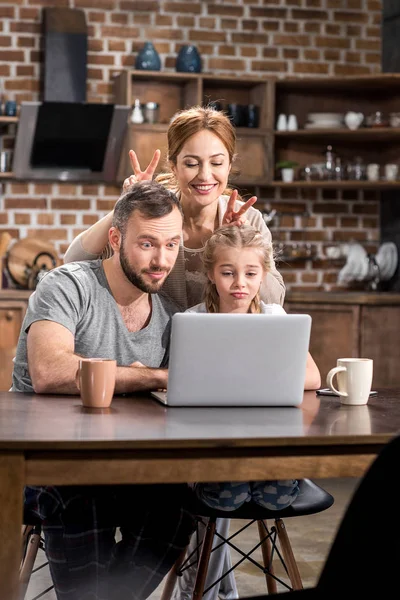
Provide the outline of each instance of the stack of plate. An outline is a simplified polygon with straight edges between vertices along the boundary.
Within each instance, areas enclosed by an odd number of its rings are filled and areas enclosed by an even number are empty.
[[[344,117],[344,113],[309,113],[307,118],[308,122],[305,124],[305,128],[310,129],[321,129],[325,128],[329,129],[340,128],[344,127],[343,121]]]

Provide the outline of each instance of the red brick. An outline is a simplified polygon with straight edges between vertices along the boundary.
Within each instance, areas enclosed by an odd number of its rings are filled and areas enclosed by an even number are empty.
[[[61,198],[57,199],[51,199],[51,209],[74,210],[88,210],[90,207],[90,201],[88,200],[66,199]]]
[[[121,1],[120,5],[120,9],[130,11],[159,12],[160,4],[159,0],[133,0],[129,1]],[[164,6],[164,10],[166,10],[165,5]]]
[[[75,225],[76,223],[76,217],[75,215],[67,214],[63,214],[61,215],[60,216],[60,224],[63,225]]]
[[[22,6],[19,10],[19,16],[20,20],[39,20],[40,16],[40,9],[38,8],[22,8]]]
[[[380,51],[381,47],[381,43],[379,39],[378,41],[372,40],[367,40],[357,39],[356,41],[355,39],[356,47],[356,48],[361,50],[376,51]]]
[[[0,223],[1,225],[8,224],[8,214],[6,213],[0,213]]]
[[[296,19],[308,21],[313,20],[324,21],[328,20],[328,12],[323,10],[301,9],[292,9],[292,18]]]
[[[105,42],[104,40],[96,39],[89,39],[88,42],[88,51],[91,52],[102,52],[105,48]]]
[[[353,65],[335,65],[334,68],[334,74],[337,75],[359,75],[371,73],[368,67],[359,66]]]
[[[37,224],[40,225],[44,225],[49,226],[54,224],[54,214],[50,213],[41,213],[37,215]]]
[[[31,221],[31,219],[30,214],[26,213],[16,213],[14,216],[14,221],[16,225],[30,225]]]
[[[249,30],[253,31],[257,30],[258,26],[258,23],[254,20],[242,20],[242,27],[244,31]]]
[[[212,4],[207,6],[207,10],[209,14],[214,15],[226,16],[239,17],[243,16],[244,11],[242,6],[225,5],[224,6]]]
[[[24,62],[24,55],[23,51],[11,50],[0,50],[0,61],[13,62]]]
[[[28,229],[27,233],[28,237],[38,237],[42,239],[49,240],[67,240],[67,229]]]
[[[97,200],[96,205],[96,210],[100,211],[104,211],[108,212],[114,209],[115,203],[119,195],[119,194],[112,200]]]
[[[280,72],[282,73],[286,71],[287,66],[285,62],[281,61],[252,61],[251,66],[252,70],[267,72]]]
[[[222,70],[226,70],[243,71],[245,68],[245,62],[239,59],[220,59],[212,58],[208,60],[210,69]]]
[[[319,36],[315,40],[316,46],[320,48],[320,47],[335,48],[350,48],[350,40],[346,38],[328,37]]]
[[[111,10],[115,9],[115,2],[112,0],[75,0],[75,8],[92,8],[106,10]]]
[[[29,191],[29,185],[26,183],[11,183],[10,185],[10,189],[11,193],[22,194],[27,194]]]
[[[82,193],[83,195],[87,195],[96,196],[96,197],[100,195],[99,190],[99,186],[95,184],[91,185],[83,185],[82,188]]]
[[[179,13],[179,14],[184,13],[201,14],[202,10],[202,7],[200,3],[175,2],[174,2],[164,2],[164,12]]]
[[[310,36],[306,35],[285,35],[277,34],[273,36],[273,44],[288,46],[311,46],[311,40]]]
[[[304,29],[305,33],[320,33],[321,31],[321,24],[319,23],[312,22],[310,23],[305,23],[304,25]]]
[[[369,16],[367,11],[352,12],[348,11],[344,12],[345,11],[335,11],[333,16],[335,21],[352,23],[367,23],[369,19]]]
[[[240,55],[244,57],[256,57],[257,55],[257,49],[253,47],[249,46],[242,46],[244,47],[240,47]]]
[[[114,23],[125,25],[128,24],[129,20],[128,18],[128,14],[124,13],[118,13],[112,12],[111,16],[111,20],[113,24]]]
[[[41,28],[39,23],[20,21],[10,22],[10,32],[16,32],[34,34],[41,34]]]
[[[14,18],[15,16],[15,8],[12,6],[0,6],[0,18]]]
[[[21,209],[47,209],[47,202],[45,198],[37,198],[33,199],[29,198],[5,198],[4,205],[6,209],[18,208]]]
[[[35,47],[35,39],[28,37],[18,37],[17,40],[17,46],[21,48],[31,48]]]
[[[321,74],[328,75],[329,71],[329,65],[325,63],[318,63],[296,62],[293,66],[294,73],[300,73]]]
[[[288,12],[286,8],[270,8],[250,7],[250,17],[259,18],[264,18],[271,19],[269,18],[280,19],[285,19]]]
[[[226,19],[222,18],[221,21],[221,27],[223,30],[228,29],[237,29],[239,21],[236,19]]]
[[[83,215],[82,220],[83,225],[87,225],[88,226],[92,225],[98,221],[99,220],[99,216],[95,214],[86,214],[88,215]]]
[[[155,24],[158,26],[170,27],[173,25],[173,21],[171,16],[167,15],[163,15],[157,14],[155,17]]]
[[[89,11],[88,16],[88,18],[89,22],[94,23],[104,23],[105,21],[105,13],[96,11]]]
[[[218,50],[218,54],[222,56],[235,56],[236,51],[236,47],[232,46],[219,46]]]
[[[193,17],[189,16],[178,16],[177,19],[177,25],[180,27],[192,27],[195,25],[195,21]]]
[[[0,47],[10,47],[12,39],[11,36],[0,35]]]

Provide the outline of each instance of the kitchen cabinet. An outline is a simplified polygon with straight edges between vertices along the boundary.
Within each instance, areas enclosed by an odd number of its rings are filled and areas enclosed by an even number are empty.
[[[15,356],[16,349],[21,327],[26,310],[29,296],[31,292],[20,291],[16,290],[4,290],[0,292],[0,391],[6,391],[10,388],[13,365],[12,361]]]
[[[163,168],[166,156],[166,133],[170,119],[178,110],[218,100],[225,108],[228,103],[253,104],[260,106],[260,122],[258,128],[237,127],[237,145],[238,161],[234,163],[231,178],[232,185],[258,185],[273,187],[383,189],[400,188],[400,181],[354,181],[348,180],[310,181],[298,180],[287,184],[275,177],[275,163],[284,160],[296,161],[302,167],[308,164],[324,162],[324,154],[327,144],[331,144],[338,155],[345,161],[360,155],[365,163],[397,163],[400,152],[400,127],[361,127],[354,131],[345,128],[335,129],[305,129],[308,112],[339,112],[344,114],[350,110],[360,112],[367,116],[380,110],[387,119],[390,112],[396,112],[400,103],[400,74],[383,74],[362,76],[311,78],[282,78],[214,75],[206,74],[150,72],[126,69],[120,72],[114,79],[114,102],[132,106],[137,97],[141,103],[153,101],[160,104],[159,124],[129,124],[118,176],[120,182],[131,173],[128,150],[134,148],[143,164],[148,164],[156,148],[161,148],[162,156],[159,166]],[[298,126],[297,131],[276,131],[275,126],[280,113],[296,115]]]
[[[320,370],[323,386],[328,372],[335,365],[338,358],[353,357],[373,358],[374,364],[373,387],[394,388],[400,386],[400,371],[399,367],[400,341],[398,333],[400,326],[400,294],[382,293],[353,293],[293,292],[286,295],[285,308],[288,313],[304,313],[312,316],[312,327],[310,343],[310,351]]]

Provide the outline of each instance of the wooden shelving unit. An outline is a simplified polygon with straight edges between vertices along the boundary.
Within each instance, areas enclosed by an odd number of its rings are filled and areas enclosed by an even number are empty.
[[[233,167],[241,174],[231,178],[234,186],[255,186],[291,188],[392,189],[400,187],[400,182],[371,181],[307,181],[297,180],[289,184],[278,181],[275,172],[275,163],[281,160],[294,160],[301,166],[324,162],[327,145],[331,145],[343,163],[353,161],[356,156],[361,156],[365,164],[377,163],[382,166],[387,163],[400,163],[400,128],[360,128],[354,131],[345,128],[331,129],[305,129],[308,112],[339,112],[344,114],[351,110],[369,115],[379,110],[388,118],[389,113],[398,111],[400,106],[400,74],[385,74],[373,76],[314,78],[270,78],[238,77],[203,74],[150,72],[131,70],[125,70],[115,78],[115,102],[132,105],[136,97],[142,102],[153,101],[160,103],[160,124],[129,125],[125,149],[122,157],[119,179],[123,180],[130,172],[128,149],[134,147],[144,165],[150,160],[156,147],[162,150],[161,170],[166,156],[166,132],[171,118],[179,110],[196,105],[204,105],[211,101],[220,101],[225,109],[227,103],[254,104],[260,106],[260,127],[256,129],[237,128],[237,161]],[[299,126],[297,131],[275,131],[275,124],[280,113],[296,115]]]
[[[0,136],[2,133],[3,128],[7,127],[10,125],[14,125],[18,123],[19,119],[17,116],[13,117],[5,116],[0,116]],[[0,172],[0,181],[4,180],[13,179],[14,177],[14,173],[12,172]]]
[[[273,98],[273,80],[263,78],[247,77],[217,76],[208,74],[173,73],[127,70],[120,73],[115,79],[115,103],[133,105],[135,99],[139,98],[141,102],[158,102],[160,106],[159,123],[153,125],[145,124],[139,125],[129,124],[127,137],[118,177],[121,181],[132,172],[128,157],[128,148],[134,148],[143,164],[148,164],[156,148],[160,148],[162,155],[159,165],[161,170],[164,166],[167,153],[165,134],[171,119],[178,110],[198,105],[205,105],[211,101],[220,101],[225,109],[228,103],[259,105],[260,111],[259,128],[249,128],[241,127],[237,129],[237,145],[238,161],[236,166],[243,175],[235,178],[236,185],[251,183],[255,185],[268,184],[272,167],[272,155],[271,151],[273,122],[273,115],[269,109]]]

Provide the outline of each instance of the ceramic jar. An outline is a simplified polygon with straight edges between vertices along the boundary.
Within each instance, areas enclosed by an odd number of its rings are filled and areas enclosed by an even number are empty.
[[[136,58],[135,67],[137,70],[141,70],[160,71],[161,67],[161,61],[159,56],[156,50],[151,42],[146,42],[143,47],[139,52]]]
[[[201,73],[201,59],[196,46],[190,45],[184,45],[180,50],[177,56],[176,65],[176,72],[182,72]]]

